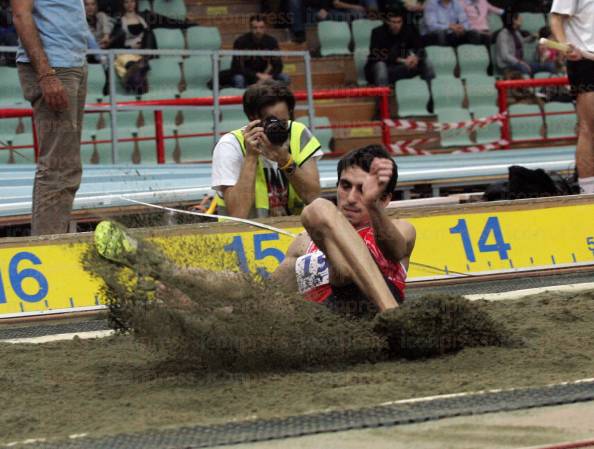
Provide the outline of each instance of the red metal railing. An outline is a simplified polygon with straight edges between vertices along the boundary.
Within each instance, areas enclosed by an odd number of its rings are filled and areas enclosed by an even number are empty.
[[[501,138],[511,143],[519,141],[513,139],[510,123],[512,118],[538,116],[542,114],[509,114],[509,107],[508,96],[509,90],[515,89],[538,88],[542,87],[569,86],[569,81],[567,77],[560,77],[556,78],[535,79],[515,80],[504,80],[496,82],[496,87],[498,91],[498,100],[499,112],[505,114],[501,129]],[[539,142],[565,140],[567,138],[544,138],[536,139],[524,140],[520,142]],[[567,114],[570,112],[552,112],[545,115]]]
[[[381,121],[369,122],[358,124],[349,125],[349,127],[373,126],[382,127],[382,141],[387,148],[390,143],[390,129],[385,125],[384,120],[389,118],[389,103],[390,89],[386,87],[370,87],[368,88],[337,89],[319,90],[313,92],[313,100],[320,100],[346,98],[373,97],[379,97],[379,109]],[[152,107],[165,106],[191,106],[202,107],[215,105],[213,97],[205,97],[201,98],[186,98],[138,101],[126,101],[117,103],[118,107],[135,106],[148,106]],[[155,135],[157,159],[158,164],[165,163],[165,139],[176,138],[172,136],[165,136],[163,125],[163,115],[162,110],[154,110],[155,122]],[[0,109],[0,119],[4,118],[33,117],[33,111],[29,109]],[[219,105],[237,105],[242,104],[242,96],[220,96]],[[105,103],[87,105],[96,109],[91,112],[101,112],[101,107],[105,112],[109,112],[109,104]],[[39,152],[34,122],[32,127],[34,140],[35,160],[37,160]],[[297,101],[307,101],[307,91],[298,91],[294,93]],[[207,136],[214,133],[201,133],[197,134],[183,135],[183,137]],[[119,139],[119,141],[142,140],[152,140],[152,137],[145,138]],[[346,127],[344,126],[330,126],[335,127]]]

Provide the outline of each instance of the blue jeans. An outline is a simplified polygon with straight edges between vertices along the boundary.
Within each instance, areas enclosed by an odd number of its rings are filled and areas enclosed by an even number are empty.
[[[373,81],[373,84],[379,86],[385,86],[392,85],[397,81],[403,79],[408,79],[420,76],[424,81],[429,81],[435,77],[435,73],[433,67],[429,61],[425,59],[426,60],[420,60],[416,68],[408,68],[404,63],[388,64],[380,60],[373,65],[371,75],[373,79],[367,81]]]
[[[233,87],[241,89],[245,89],[247,86],[246,77],[242,74],[235,74],[232,78]],[[286,74],[280,73],[273,76],[274,80],[283,82],[290,85],[290,77]]]

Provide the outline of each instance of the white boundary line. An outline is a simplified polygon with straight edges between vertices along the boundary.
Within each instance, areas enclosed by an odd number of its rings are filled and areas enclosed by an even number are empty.
[[[552,286],[518,290],[498,293],[465,295],[463,297],[471,301],[478,300],[483,300],[492,301],[517,299],[542,293],[549,292],[562,293],[586,291],[587,290],[594,290],[594,282],[584,283]]]
[[[16,338],[12,339],[0,340],[0,343],[17,344],[38,344],[71,340],[77,337],[80,339],[87,339],[102,338],[110,336],[114,334],[114,330],[102,330],[98,331],[90,331],[58,334],[36,337]]]

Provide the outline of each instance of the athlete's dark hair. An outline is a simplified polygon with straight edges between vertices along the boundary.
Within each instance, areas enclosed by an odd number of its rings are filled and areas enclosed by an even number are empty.
[[[369,173],[372,163],[375,158],[381,158],[388,159],[392,162],[394,170],[392,176],[385,189],[384,195],[391,195],[396,186],[398,175],[397,165],[394,160],[386,150],[381,145],[370,145],[363,148],[351,151],[340,159],[337,166],[338,182],[341,178],[342,171],[352,166],[356,166]]]
[[[266,80],[257,83],[249,87],[245,92],[243,98],[243,108],[246,115],[250,120],[257,118],[261,118],[261,111],[265,108],[276,104],[280,102],[285,102],[289,110],[290,118],[293,119],[293,114],[295,106],[295,98],[293,94],[286,84],[275,80]]]

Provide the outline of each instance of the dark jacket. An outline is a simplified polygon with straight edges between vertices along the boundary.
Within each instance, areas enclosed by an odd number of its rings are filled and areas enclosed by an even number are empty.
[[[268,66],[271,65],[271,75],[279,75],[284,67],[280,57],[246,56],[234,56],[232,61],[231,72],[234,74],[243,74],[246,78],[247,84],[252,84],[258,81],[256,74],[265,72]],[[260,41],[256,41],[251,33],[246,33],[235,40],[233,48],[237,50],[279,50],[278,42],[275,38],[269,35],[264,35]]]

